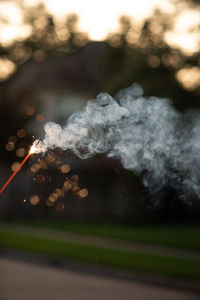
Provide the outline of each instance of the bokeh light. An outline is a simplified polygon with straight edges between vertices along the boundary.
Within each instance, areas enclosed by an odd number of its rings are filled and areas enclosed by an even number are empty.
[[[78,182],[79,178],[79,177],[76,173],[74,176],[73,174],[70,178],[71,181],[74,182]]]
[[[45,176],[41,174],[37,174],[39,175],[36,175],[35,180],[37,183],[43,183],[45,180]]]
[[[10,141],[11,142],[8,142],[5,146],[5,147],[7,151],[11,151],[14,150],[15,146],[15,144],[14,143]]]
[[[31,173],[33,173],[33,174],[37,172],[38,170],[39,172],[40,166],[37,164],[33,164],[30,168]]]
[[[79,192],[79,196],[82,198],[84,198],[88,196],[88,190],[84,188],[85,189],[81,189]]]
[[[34,106],[28,106],[26,110],[26,114],[30,116],[34,115],[35,111],[35,110]]]
[[[21,164],[18,162],[14,162],[11,166],[12,171],[15,172],[19,166]]]
[[[16,69],[16,65],[10,60],[8,59],[0,58],[0,71],[1,69],[0,76],[0,81],[3,81],[13,74]]]
[[[71,181],[67,180],[66,180],[63,185],[63,189],[66,193],[67,192],[71,189],[72,185]]]
[[[26,134],[26,133],[25,129],[19,129],[17,132],[17,136],[20,138],[24,138]]]
[[[40,201],[40,197],[37,195],[32,195],[29,200],[32,205],[34,206],[38,205]]]
[[[16,151],[16,155],[19,157],[24,157],[25,155],[25,149],[23,148],[18,148]]]
[[[67,164],[63,164],[65,165],[62,165],[59,169],[61,173],[65,174],[69,172],[70,172],[70,166]]]
[[[51,202],[49,198],[47,198],[45,202],[45,203],[48,207],[52,207],[54,204],[54,202]]]
[[[43,122],[45,119],[43,114],[40,113],[36,115],[36,120],[39,122]]]
[[[193,90],[199,87],[200,81],[200,68],[196,66],[194,67],[186,67],[178,71],[176,74],[177,79],[185,89],[189,90]]]

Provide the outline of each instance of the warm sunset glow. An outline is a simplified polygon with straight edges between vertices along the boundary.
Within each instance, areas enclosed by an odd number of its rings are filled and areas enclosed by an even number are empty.
[[[4,22],[0,21],[0,38],[1,42],[3,45],[7,45],[13,40],[18,39],[22,39],[29,35],[30,33],[30,28],[26,25],[23,22],[22,12],[15,2],[13,1],[7,2],[9,1],[1,1],[0,4],[0,9],[1,17],[3,21]]]
[[[182,49],[184,53],[189,55],[197,51],[198,51],[199,48],[198,41],[195,36],[190,34],[184,33],[183,33],[170,32],[166,34],[166,41],[173,47],[177,47]]]
[[[53,15],[57,24],[65,20],[67,14],[73,13],[77,14],[79,18],[78,29],[87,33],[91,40],[102,40],[106,38],[108,34],[119,30],[119,16],[126,15],[132,17],[137,24],[141,24],[143,20],[152,14],[153,10],[157,7],[163,11],[172,15],[173,16],[176,10],[176,6],[174,2],[169,0],[159,1],[161,0],[139,0],[141,1],[131,0],[116,1],[112,0],[108,1],[104,0],[98,2],[90,0],[81,1],[81,0],[66,1],[60,0],[27,0],[22,1],[23,5],[23,9],[18,6],[16,1],[2,1],[0,4],[1,18],[7,22],[0,21],[0,35],[1,44],[6,45],[17,39],[18,40],[27,37],[31,32],[30,26],[23,24],[23,13],[25,8],[36,6],[40,3],[44,4],[48,12]],[[200,13],[197,9],[195,10],[190,9],[186,8],[179,11],[181,12],[176,16],[175,25],[171,31],[166,33],[165,40],[173,47],[181,48],[186,54],[190,54],[199,50],[199,41],[198,30],[194,31],[191,29],[195,28],[200,21]],[[59,39],[66,38],[66,33],[56,25],[58,33]],[[43,59],[41,53],[37,53],[34,59],[39,61]],[[38,27],[42,21],[38,19]]]
[[[145,18],[149,16],[157,6],[166,12],[170,12],[173,10],[173,6],[169,0],[166,0],[162,2],[158,0],[140,0],[139,2],[135,0],[129,0],[117,1],[111,0],[109,1],[103,0],[99,2],[88,0],[83,1],[79,0],[70,1],[56,0],[58,1],[50,0],[28,0],[23,2],[25,6],[34,6],[40,3],[44,3],[48,11],[56,17],[57,21],[64,20],[67,14],[74,13],[79,16],[79,22],[78,26],[80,30],[88,33],[90,39],[95,40],[103,40],[109,32],[116,32],[119,27],[118,20],[121,15],[127,15],[133,17],[135,21],[140,22]],[[1,40],[5,42],[16,38],[16,36],[22,37],[22,35],[26,36],[30,33],[30,29],[22,23],[22,12],[16,4],[10,0],[10,2],[2,1],[0,9],[4,12],[5,18],[9,21],[10,25],[4,25],[3,29],[0,33]]]
[[[95,40],[104,40],[109,32],[115,32],[119,29],[118,20],[121,15],[127,15],[132,17],[138,22],[149,16],[157,5],[165,11],[169,11],[173,8],[169,1],[165,1],[161,4],[159,0],[143,0],[139,1],[132,0],[116,1],[112,0],[108,1],[104,0],[98,2],[90,0],[80,1],[82,0],[67,1],[57,0],[59,1],[49,0],[42,0],[46,5],[47,9],[52,13],[58,18],[62,18],[68,13],[76,13],[79,17],[79,29],[88,33],[90,39]]]
[[[178,71],[176,75],[177,79],[181,84],[183,87],[189,90],[193,90],[199,86],[200,78],[200,68],[198,67],[187,67]]]
[[[191,54],[199,50],[199,31],[195,31],[192,29],[197,28],[198,28],[198,24],[200,23],[200,10],[184,10],[176,19],[175,25],[173,31],[168,32],[165,37],[166,41],[172,46],[181,48],[186,54]]]
[[[3,80],[7,79],[9,76],[13,74],[13,73],[16,69],[16,68],[15,64],[11,61],[7,59],[0,59],[0,81]]]

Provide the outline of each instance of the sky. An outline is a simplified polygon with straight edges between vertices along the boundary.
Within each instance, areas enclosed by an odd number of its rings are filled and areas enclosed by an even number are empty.
[[[80,21],[79,25],[81,29],[89,33],[90,38],[96,40],[100,40],[104,39],[107,33],[116,31],[118,28],[118,20],[120,16],[124,14],[127,15],[132,16],[135,20],[140,21],[146,17],[151,14],[156,5],[158,5],[161,1],[157,0],[139,0],[141,1],[127,0],[120,1],[106,0],[96,1],[86,0],[82,1],[78,0],[68,1],[64,1],[60,0],[58,5],[57,1],[51,0],[45,0],[46,5],[50,12],[54,13],[57,16],[61,17],[68,11],[74,12],[80,15]],[[163,1],[162,4],[162,8],[170,12],[173,8],[168,1]],[[33,1],[35,0],[28,0]]]
[[[55,18],[59,21],[65,18],[67,14],[72,13],[79,15],[79,21],[78,25],[80,30],[87,32],[91,40],[104,40],[108,33],[115,32],[118,30],[119,26],[118,20],[121,15],[127,15],[132,17],[136,22],[140,23],[153,12],[156,7],[172,15],[174,14],[176,7],[173,1],[167,0],[125,0],[121,1],[115,0],[103,0],[99,1],[89,0],[75,0],[71,1],[59,0],[12,0],[9,1],[0,1],[0,16],[9,22],[0,27],[0,38],[3,43],[8,43],[15,38],[23,38],[30,33],[30,28],[24,25],[20,9],[17,5],[17,2],[23,2],[24,6],[34,6],[40,3],[44,3],[48,11],[53,14]],[[200,22],[200,12],[184,8],[177,17],[174,29],[166,34],[166,41],[171,45],[180,47],[189,54],[199,49],[199,39],[198,32],[191,33],[190,29]]]
[[[67,14],[74,13],[79,16],[78,29],[81,31],[86,32],[91,40],[100,41],[105,39],[109,33],[113,33],[119,31],[119,17],[125,15],[132,17],[134,21],[139,25],[143,23],[144,19],[151,15],[153,11],[157,8],[168,14],[173,18],[176,15],[174,27],[171,31],[166,32],[164,39],[171,47],[179,47],[186,55],[190,55],[200,50],[200,37],[198,27],[200,23],[200,10],[188,8],[184,1],[166,0],[124,0],[120,1],[116,0],[103,0],[99,1],[89,0],[74,0],[72,1],[62,0],[0,0],[0,41],[3,45],[7,45],[15,40],[23,39],[31,33],[31,29],[28,25],[24,24],[23,17],[23,11],[18,4],[22,4],[24,8],[33,7],[42,2],[45,6],[47,11],[53,15],[56,22],[61,22],[65,19]],[[15,65],[11,61],[4,59],[0,59],[0,66],[1,70],[0,77],[0,81],[8,77],[15,69]],[[191,78],[192,74],[196,76],[196,81],[199,81],[200,75],[200,69],[196,69],[190,70],[191,73],[188,79],[188,68],[177,74],[177,79],[180,81],[186,78],[189,86],[191,83]]]

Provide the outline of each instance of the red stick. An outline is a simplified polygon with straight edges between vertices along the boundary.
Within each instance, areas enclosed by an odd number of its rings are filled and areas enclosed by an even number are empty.
[[[3,186],[0,191],[0,194],[2,194],[2,193],[5,189],[7,186],[11,181],[14,177],[20,170],[31,154],[32,153],[28,153],[26,157],[24,159],[19,166],[13,173],[9,178],[5,184]]]

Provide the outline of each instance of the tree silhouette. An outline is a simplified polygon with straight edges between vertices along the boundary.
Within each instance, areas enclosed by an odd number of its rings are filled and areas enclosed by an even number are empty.
[[[177,72],[186,66],[198,66],[199,62],[198,53],[188,56],[178,48],[173,48],[168,45],[164,38],[166,32],[172,29],[172,23],[168,16],[156,10],[153,16],[144,22],[143,26],[140,31],[135,27],[130,18],[125,16],[120,19],[121,28],[120,33],[109,35],[107,41],[109,45],[107,52],[102,63],[102,77],[101,85],[109,92],[113,94],[120,88],[125,87],[135,81],[140,83],[144,88],[146,94],[160,96],[168,97],[173,100],[175,106],[181,110],[187,109],[191,107],[200,105],[199,95],[200,89],[200,85],[195,87],[193,91],[188,91],[181,86],[176,77]],[[109,60],[109,64],[105,63]]]

